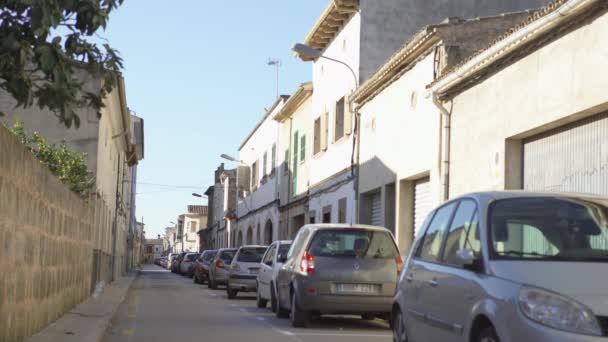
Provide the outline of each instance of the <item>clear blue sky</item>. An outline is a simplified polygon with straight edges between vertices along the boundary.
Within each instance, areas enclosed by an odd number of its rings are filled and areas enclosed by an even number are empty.
[[[137,209],[138,220],[143,217],[147,236],[153,237],[164,232],[164,228],[191,204],[206,204],[206,200],[192,197],[191,192],[203,192],[213,181],[213,172],[221,161],[219,157],[220,153],[237,154],[238,146],[263,115],[265,107],[270,106],[275,99],[276,85],[274,69],[266,65],[269,57],[282,59],[280,91],[283,95],[293,92],[299,84],[311,80],[311,65],[295,59],[290,49],[293,44],[302,40],[327,4],[329,0],[305,0],[223,1],[193,0],[174,2],[151,0],[127,0],[120,9],[112,14],[107,30],[103,35],[124,59],[128,106],[145,120],[145,159],[140,163],[138,178],[139,183],[177,185],[197,188],[172,188],[138,183]]]

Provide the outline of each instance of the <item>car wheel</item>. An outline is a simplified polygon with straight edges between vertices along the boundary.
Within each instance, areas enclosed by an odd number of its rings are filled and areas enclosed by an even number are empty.
[[[479,332],[474,340],[476,342],[499,342],[499,339],[494,328],[491,326],[485,328]]]
[[[271,290],[271,308],[272,312],[277,312],[277,301],[275,292],[274,288],[274,284],[271,283],[270,292]]]
[[[267,300],[262,298],[260,294],[260,292],[259,285],[257,286],[256,295],[256,302],[258,308],[266,308],[267,304]]]
[[[397,310],[392,321],[393,333],[393,341],[396,342],[407,342],[408,338],[407,339],[407,334],[404,322],[403,321],[403,317],[400,311],[398,310]]]
[[[310,313],[304,310],[299,307],[299,302],[296,295],[292,293],[291,310],[290,317],[293,328],[294,327],[302,328],[307,326],[310,319]]]
[[[277,318],[285,318],[289,317],[289,311],[286,310],[282,308],[280,298],[280,296],[277,292],[277,297],[276,295],[277,300],[277,304],[275,313]]]
[[[215,289],[216,287],[215,283],[212,277],[211,277],[209,281],[208,282],[208,288],[211,289]]]
[[[371,314],[365,314],[361,315],[362,319],[365,320],[370,321],[375,319],[375,315]]]
[[[227,286],[227,293],[228,299],[235,299],[237,296],[238,292],[235,290],[229,288],[231,287]]]
[[[200,284],[199,283],[198,279],[195,274],[192,278],[194,283],[196,284]]]

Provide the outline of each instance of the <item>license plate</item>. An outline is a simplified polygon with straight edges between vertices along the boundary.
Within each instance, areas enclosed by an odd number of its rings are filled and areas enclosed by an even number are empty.
[[[376,284],[336,284],[336,292],[345,293],[353,293],[372,294],[376,294],[380,292],[381,285]]]
[[[259,270],[258,268],[250,268],[249,271],[251,275],[257,275]]]

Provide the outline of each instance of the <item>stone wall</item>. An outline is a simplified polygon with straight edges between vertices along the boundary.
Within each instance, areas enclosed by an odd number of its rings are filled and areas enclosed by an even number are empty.
[[[111,280],[112,220],[110,212],[100,199],[92,198],[87,201],[81,199],[67,188],[5,129],[0,128],[0,341],[7,342],[20,341],[25,337],[40,330],[89,296],[97,283],[102,280],[107,281]]]

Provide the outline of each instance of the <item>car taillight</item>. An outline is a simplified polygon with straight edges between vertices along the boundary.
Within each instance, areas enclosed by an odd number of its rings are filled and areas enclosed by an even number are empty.
[[[240,266],[238,264],[234,263],[232,263],[230,267],[232,271],[239,272],[240,270]]]
[[[308,274],[313,274],[315,271],[314,256],[310,255],[306,250],[303,255],[301,260],[300,267],[301,272]]]
[[[399,277],[403,269],[403,264],[404,266],[403,259],[401,256],[399,256],[397,257],[396,258],[397,272],[397,276]]]
[[[221,260],[217,260],[216,263],[216,267],[219,268],[224,268],[224,264]]]

